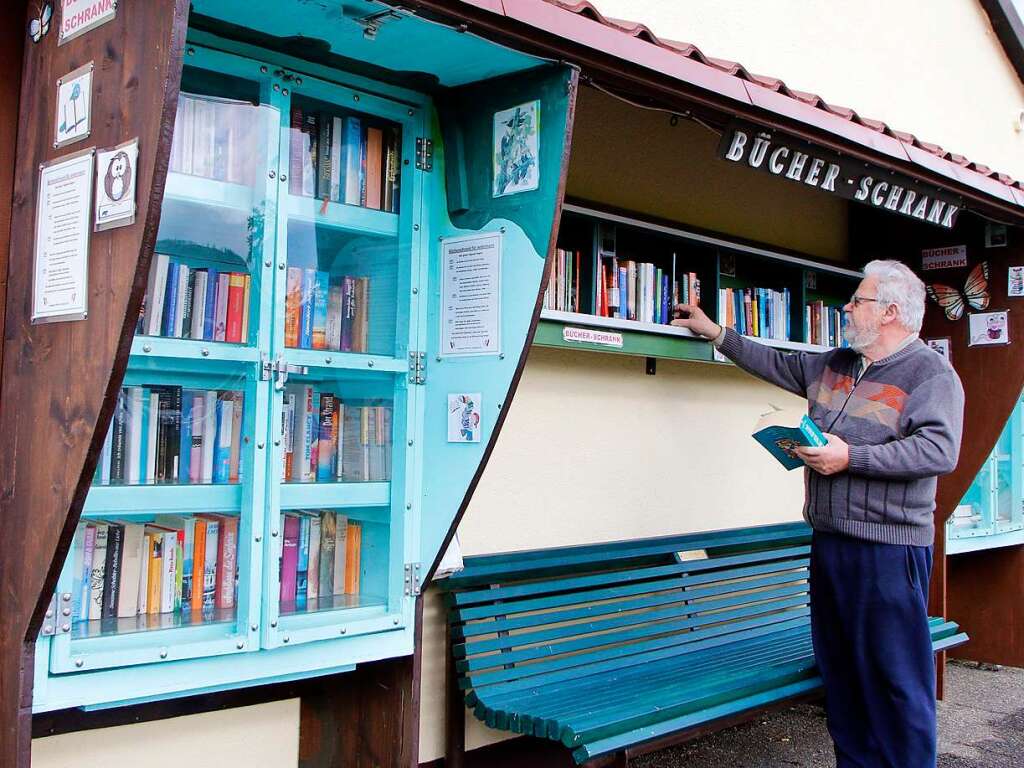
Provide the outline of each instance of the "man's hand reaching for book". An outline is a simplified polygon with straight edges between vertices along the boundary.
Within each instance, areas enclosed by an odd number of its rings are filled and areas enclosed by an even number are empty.
[[[824,447],[796,447],[794,451],[805,463],[808,467],[822,475],[832,475],[846,470],[849,465],[849,449],[847,443],[835,435],[828,433],[823,433],[828,442]]]
[[[684,327],[707,339],[715,339],[722,331],[721,327],[710,319],[699,306],[692,304],[679,304],[675,306],[676,319],[671,320],[671,325]]]

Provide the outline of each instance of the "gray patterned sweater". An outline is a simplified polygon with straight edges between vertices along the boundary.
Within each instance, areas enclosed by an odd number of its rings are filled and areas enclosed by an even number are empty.
[[[859,379],[860,355],[849,348],[820,353],[786,353],[746,339],[729,328],[718,349],[742,369],[809,400],[809,415],[822,431],[836,435],[849,444],[849,469],[829,477],[805,468],[805,520],[816,529],[881,543],[927,546],[933,543],[937,476],[951,472],[957,463],[961,437],[964,401],[962,384],[949,362],[916,339],[887,357],[871,364]]]

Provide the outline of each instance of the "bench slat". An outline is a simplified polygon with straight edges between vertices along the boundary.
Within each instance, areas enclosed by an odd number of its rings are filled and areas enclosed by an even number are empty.
[[[558,625],[552,628],[501,636],[491,639],[452,644],[452,651],[458,659],[477,654],[509,649],[586,634],[643,622],[652,622],[675,617],[751,604],[754,596],[745,594],[726,598],[695,603],[685,597],[686,593],[679,593],[679,599],[670,602],[683,604],[659,610],[648,610],[605,619]],[[809,587],[806,582],[799,582],[776,589],[766,590],[756,595],[761,601],[807,593]],[[718,615],[707,619],[723,620]]]
[[[571,621],[601,614],[608,612],[599,610],[602,606],[588,606],[583,608],[556,612],[547,612],[512,618],[498,618],[490,621],[467,624],[456,623],[451,627],[454,639],[462,639],[560,622]],[[785,565],[774,563],[752,567],[731,569],[723,574],[722,578],[737,579],[809,568],[809,559],[801,559]],[[682,578],[677,582],[680,588],[687,588],[709,583],[713,583],[719,580],[710,578],[711,574],[701,574]],[[625,610],[669,603],[677,601],[675,595],[668,593],[659,600],[652,600],[648,604],[642,601],[624,602],[620,606]],[[690,599],[687,593],[680,589],[678,600]],[[459,621],[460,617],[457,612],[453,612],[449,621]],[[798,581],[800,577],[794,576],[793,581]],[[783,580],[777,583],[786,583],[790,580]]]
[[[601,585],[632,582],[676,574],[689,574],[743,564],[751,564],[792,558],[797,559],[806,558],[811,550],[807,544],[795,547],[759,551],[742,554],[687,561],[670,565],[644,567],[630,570],[611,570],[601,573],[565,578],[552,578],[544,581],[454,592],[449,592],[451,606],[464,606],[535,595],[566,591],[575,591]]]

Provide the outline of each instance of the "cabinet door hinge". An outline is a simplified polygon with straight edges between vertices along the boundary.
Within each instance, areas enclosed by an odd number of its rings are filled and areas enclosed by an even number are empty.
[[[417,137],[415,142],[416,148],[416,156],[415,167],[420,170],[423,170],[428,172],[432,171],[433,165],[433,140],[423,137]]]
[[[46,610],[40,634],[43,636],[52,636],[56,634],[56,628],[58,620],[57,615],[57,595],[55,592],[51,597],[51,599]]]
[[[404,564],[404,594],[407,596],[415,596],[421,594],[421,563],[417,562]]]
[[[426,383],[426,356],[424,352],[414,352],[409,352],[409,368],[408,379],[409,383],[421,385]]]

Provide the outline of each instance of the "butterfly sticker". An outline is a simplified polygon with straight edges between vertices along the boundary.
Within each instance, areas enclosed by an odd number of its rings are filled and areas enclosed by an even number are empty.
[[[45,2],[41,6],[37,6],[38,10],[29,23],[29,33],[31,38],[34,43],[38,43],[44,36],[48,34],[53,13],[53,8],[51,2]]]
[[[988,307],[990,300],[990,295],[988,291],[988,262],[981,262],[972,269],[966,281],[962,292],[956,288],[941,284],[934,284],[926,286],[927,295],[942,308],[949,320],[954,321],[962,318],[966,304],[976,310],[983,310]]]

